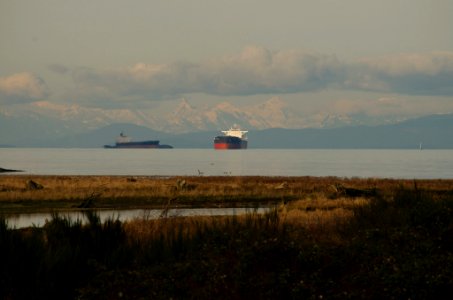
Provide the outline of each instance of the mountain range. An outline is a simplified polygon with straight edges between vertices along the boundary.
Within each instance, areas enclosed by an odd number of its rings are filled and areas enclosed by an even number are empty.
[[[234,124],[238,124],[244,129],[249,130],[249,148],[418,148],[421,142],[424,148],[453,148],[453,140],[450,135],[453,130],[453,114],[441,114],[400,121],[394,119],[374,118],[364,115],[341,115],[319,114],[307,117],[303,117],[294,112],[284,101],[276,97],[261,103],[244,107],[238,107],[230,103],[225,102],[209,107],[195,107],[183,98],[168,114],[150,109],[140,110],[87,108],[75,105],[70,106],[43,101],[0,109],[0,145],[23,147],[101,147],[106,144],[112,144],[119,133],[124,132],[136,140],[149,139],[159,139],[162,144],[169,144],[177,148],[211,148],[213,138]]]

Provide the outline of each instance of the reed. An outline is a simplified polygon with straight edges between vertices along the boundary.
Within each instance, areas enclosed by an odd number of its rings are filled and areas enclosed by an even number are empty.
[[[252,207],[262,204],[274,204],[282,201],[287,202],[309,199],[324,198],[341,200],[341,198],[358,198],[351,192],[364,194],[360,196],[370,198],[366,193],[373,193],[373,196],[389,197],[401,187],[410,188],[414,186],[414,180],[366,179],[329,177],[325,178],[309,177],[235,177],[231,176],[219,177],[206,177],[202,176],[161,178],[157,177],[91,176],[43,176],[21,175],[1,175],[0,180],[0,209],[5,212],[16,213],[24,212],[65,210],[77,208],[89,199],[94,198],[91,208],[160,208],[164,204],[171,202],[171,206],[202,207],[208,207],[245,205]],[[452,195],[453,180],[416,180],[418,188],[440,199]],[[27,188],[27,183],[30,179],[44,187],[37,190]],[[178,182],[185,182],[184,186],[179,186]]]
[[[251,209],[248,214],[229,217],[164,217],[155,220],[145,217],[122,223],[114,219],[102,223],[93,211],[88,215],[89,223],[85,224],[65,218],[56,213],[43,228],[12,229],[0,216],[0,299],[49,298],[82,299],[157,298],[237,299],[246,298],[384,298],[440,298],[453,292],[453,198],[450,183],[445,181],[409,181],[341,179],[285,178],[234,178],[225,182],[220,178],[211,178],[211,184],[217,187],[246,187],[258,194],[266,190],[281,200],[268,213],[258,214]],[[199,194],[218,193],[199,181],[185,178],[188,185],[196,185],[195,189],[175,190],[175,178],[157,180],[158,184],[166,185],[173,197],[196,192],[201,186],[205,190]],[[354,197],[331,187],[339,184],[360,191],[379,190],[372,196]],[[46,187],[46,182],[35,179]],[[98,184],[104,184],[105,177]]]

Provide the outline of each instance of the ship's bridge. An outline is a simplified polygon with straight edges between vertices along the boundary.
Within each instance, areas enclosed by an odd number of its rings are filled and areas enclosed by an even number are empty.
[[[116,143],[120,143],[118,144],[124,143],[128,143],[132,141],[132,139],[124,134],[125,133],[121,132],[119,137],[116,138]]]
[[[223,133],[227,136],[231,136],[236,137],[243,139],[247,139],[246,134],[248,131],[245,131],[241,130],[237,125],[232,127],[228,130],[224,131],[221,132]]]

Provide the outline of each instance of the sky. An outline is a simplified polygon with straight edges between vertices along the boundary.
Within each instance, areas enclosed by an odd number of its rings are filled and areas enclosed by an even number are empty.
[[[184,98],[195,104],[213,104],[223,101],[247,104],[278,96],[304,115],[323,111],[336,114],[363,113],[373,115],[401,115],[414,116],[426,114],[453,112],[453,0],[384,0],[376,1],[354,0],[284,0],[278,1],[256,0],[152,0],[78,0],[0,0],[0,106],[46,101],[91,107],[136,109],[173,103]]]

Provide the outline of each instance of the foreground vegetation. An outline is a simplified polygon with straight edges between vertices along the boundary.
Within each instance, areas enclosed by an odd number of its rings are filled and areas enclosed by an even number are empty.
[[[320,179],[306,178],[306,182],[300,183],[290,178],[282,180],[255,178],[263,191],[265,181],[270,196],[282,197],[275,208],[265,214],[250,213],[243,216],[223,217],[162,218],[155,220],[140,219],[126,222],[111,219],[102,224],[94,212],[87,210],[89,223],[85,225],[56,215],[42,228],[12,229],[5,220],[0,220],[0,299],[37,299],[48,298],[71,299],[214,299],[345,299],[439,299],[449,297],[453,292],[453,195],[447,181],[415,181]],[[257,188],[248,193],[258,194]],[[180,193],[192,193],[194,189]]]
[[[399,187],[410,188],[415,184],[412,180],[397,180],[372,178],[368,179],[325,177],[272,177],[238,176],[206,177],[202,176],[186,177],[153,177],[145,176],[135,177],[113,176],[46,176],[24,175],[0,175],[0,211],[6,213],[46,212],[85,209],[111,209],[180,207],[214,207],[225,206],[229,207],[246,206],[254,207],[263,205],[302,200],[324,198],[336,199],[344,197],[368,197],[378,195],[385,197]],[[453,195],[453,180],[417,180],[417,186],[437,197],[447,194]]]

